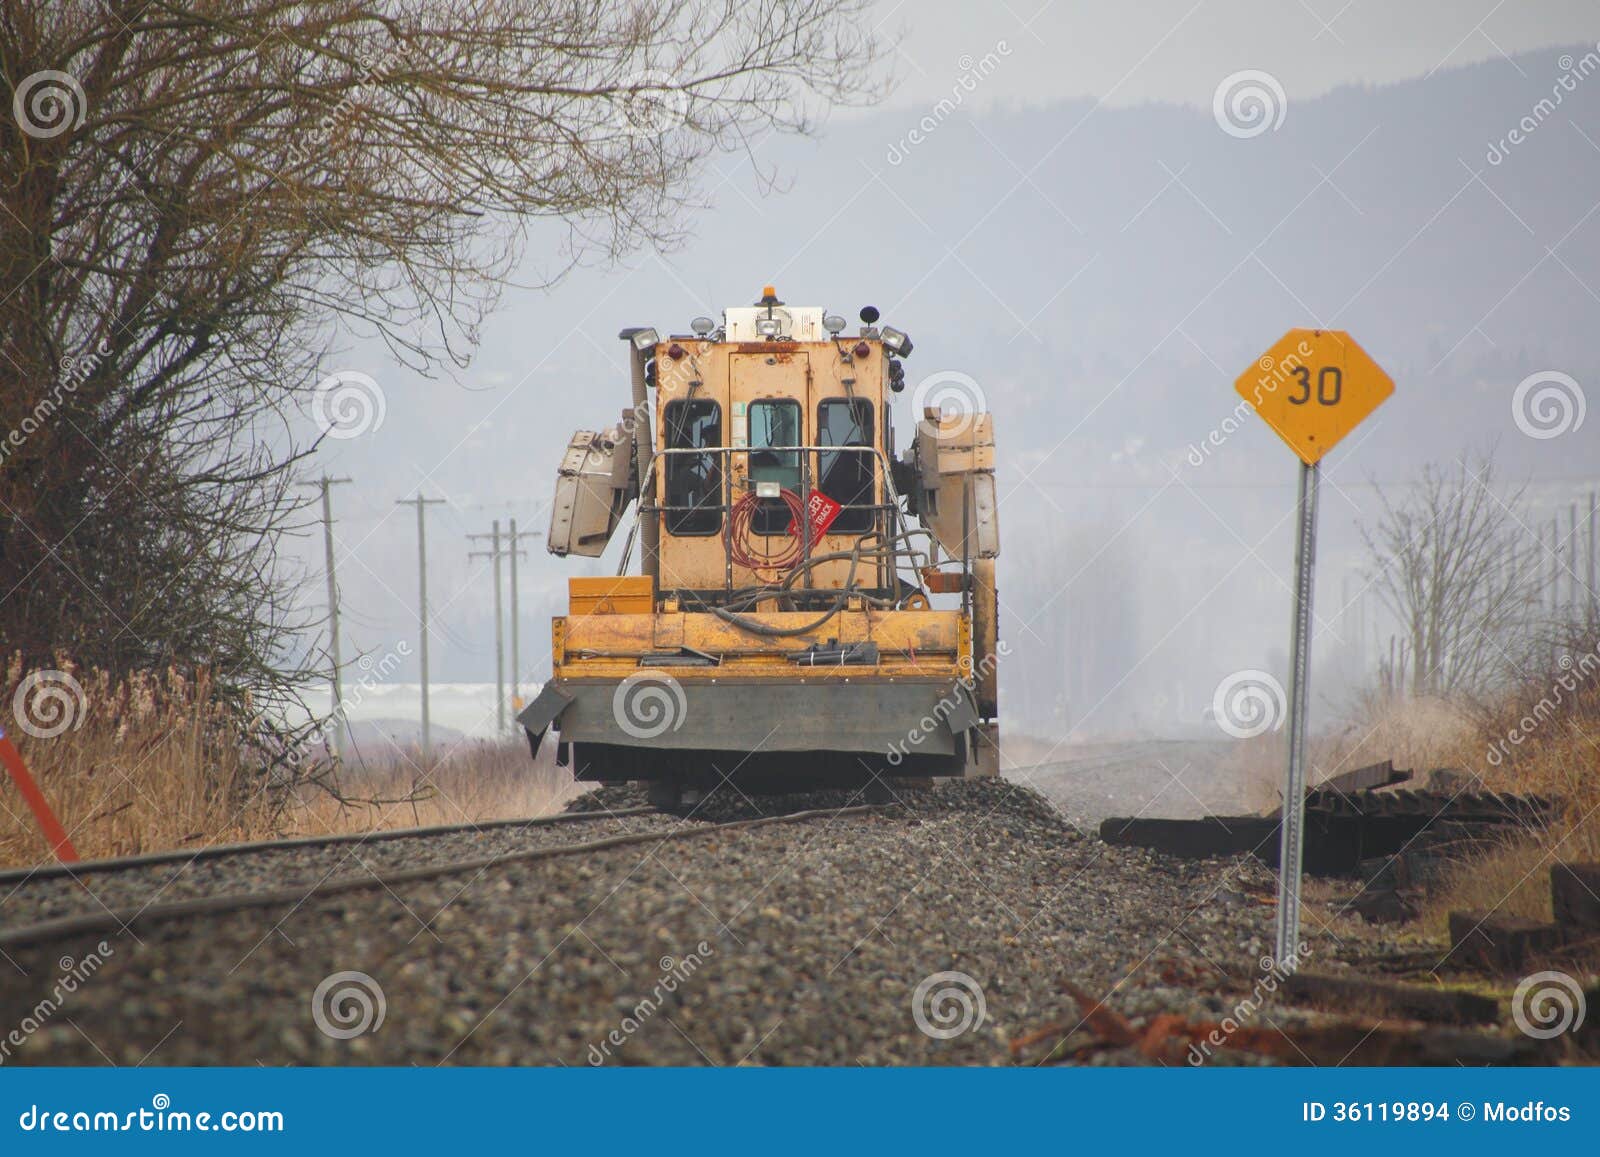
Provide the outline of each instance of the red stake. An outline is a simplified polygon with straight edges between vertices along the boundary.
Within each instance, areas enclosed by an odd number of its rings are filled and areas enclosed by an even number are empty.
[[[77,862],[80,858],[63,827],[23,762],[20,752],[0,728],[0,758],[24,797],[59,860],[66,863]]]

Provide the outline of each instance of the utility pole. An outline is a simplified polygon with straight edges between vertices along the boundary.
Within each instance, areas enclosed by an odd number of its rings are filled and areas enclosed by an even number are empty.
[[[1550,661],[1553,666],[1559,662],[1561,644],[1559,640],[1561,632],[1555,628],[1562,611],[1560,594],[1561,550],[1559,531],[1559,508],[1550,521],[1550,537],[1551,571],[1550,575],[1551,597]]]
[[[330,639],[329,651],[331,666],[330,678],[331,712],[333,727],[328,740],[331,752],[336,760],[341,754],[342,735],[346,722],[343,712],[339,617],[339,599],[336,580],[330,489],[332,485],[351,483],[350,477],[333,478],[324,474],[318,481],[301,485],[314,486],[320,488],[325,547],[325,563]]]
[[[1364,678],[1366,674],[1366,668],[1368,652],[1367,645],[1368,595],[1364,585],[1357,595],[1356,616],[1356,631],[1357,649],[1356,660],[1358,673]]]
[[[1591,490],[1589,497],[1589,526],[1587,544],[1587,570],[1588,604],[1592,618],[1599,598],[1596,588],[1596,542],[1597,520],[1597,493]]]
[[[508,534],[501,535],[499,520],[493,520],[490,534],[467,535],[470,540],[487,540],[491,543],[489,551],[469,552],[469,558],[488,558],[494,569],[494,605],[496,660],[496,709],[497,730],[503,733],[507,728],[505,709],[504,618],[502,611],[501,558],[508,556],[510,571],[510,687],[513,704],[517,701],[519,680],[519,640],[517,558],[522,552],[518,545],[519,539],[541,537],[538,532],[517,532],[515,519],[510,519]]]
[[[518,532],[516,521],[513,517],[509,523],[510,604],[511,696],[513,708],[521,708],[519,683],[520,679],[518,589],[517,560],[520,553],[519,539],[536,539],[542,536],[539,532]]]
[[[500,563],[501,551],[500,520],[493,520],[491,534],[467,535],[469,540],[489,540],[491,544],[490,550],[486,552],[469,552],[469,558],[489,558],[493,570],[496,680],[496,718],[497,734],[505,732],[504,659],[501,573]]]
[[[1570,598],[1569,612],[1575,616],[1583,602],[1579,593],[1580,575],[1578,553],[1580,540],[1578,533],[1578,504],[1574,500],[1569,507],[1569,537],[1570,543],[1568,555],[1570,564],[1569,584]]]
[[[421,725],[422,757],[424,772],[431,765],[431,734],[429,708],[429,635],[426,573],[425,509],[427,505],[444,504],[444,499],[426,499],[420,491],[415,499],[395,501],[399,505],[412,505],[416,506],[419,556],[419,653],[421,685]]]
[[[1562,609],[1562,521],[1560,517],[1550,518],[1550,618],[1554,618]]]

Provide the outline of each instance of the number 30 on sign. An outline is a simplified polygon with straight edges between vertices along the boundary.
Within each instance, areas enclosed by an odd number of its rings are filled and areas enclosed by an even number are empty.
[[[1236,390],[1308,466],[1314,464],[1394,392],[1394,383],[1347,332],[1330,330],[1292,329],[1259,359],[1256,364],[1236,381]]]

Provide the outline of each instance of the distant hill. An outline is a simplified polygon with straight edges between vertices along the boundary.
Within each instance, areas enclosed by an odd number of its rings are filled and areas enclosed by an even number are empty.
[[[692,316],[753,298],[767,281],[785,298],[847,313],[870,301],[917,338],[908,381],[945,369],[971,374],[995,413],[1001,449],[1003,626],[1017,653],[1000,677],[1012,717],[1040,730],[1180,729],[1200,723],[1219,677],[1241,667],[1281,668],[1287,622],[1293,461],[1253,419],[1195,467],[1188,451],[1229,416],[1232,379],[1288,327],[1307,324],[1349,329],[1398,382],[1398,395],[1329,460],[1320,579],[1326,707],[1373,662],[1389,631],[1362,585],[1358,523],[1375,509],[1370,480],[1403,480],[1421,463],[1494,443],[1504,471],[1537,479],[1534,518],[1545,519],[1588,490],[1600,460],[1600,414],[1560,440],[1528,439],[1511,422],[1511,391],[1532,371],[1570,373],[1600,406],[1600,59],[1589,46],[1484,63],[1394,85],[1297,99],[1289,69],[1283,125],[1250,140],[1224,133],[1208,109],[1156,105],[1108,110],[1083,101],[1021,111],[959,109],[894,164],[889,155],[921,111],[882,112],[831,124],[817,141],[756,141],[756,161],[781,173],[786,190],[763,197],[743,156],[717,157],[702,182],[714,206],[689,223],[693,236],[669,258],[634,257],[626,270],[581,269],[551,295],[513,294],[487,324],[468,390],[391,374],[387,425],[340,462],[375,493],[404,493],[447,443],[465,442],[432,479],[469,509],[520,509],[534,526],[570,430],[615,420],[627,401],[617,329],[630,323],[682,330]],[[483,679],[491,649],[487,582],[467,583],[465,558],[441,558],[438,589],[467,592],[446,615],[461,643],[436,658],[444,678]],[[532,554],[524,572],[526,621],[542,625],[579,566]],[[407,574],[415,565],[414,531],[394,517],[362,547],[375,574]],[[391,632],[406,632],[414,609],[358,572]]]

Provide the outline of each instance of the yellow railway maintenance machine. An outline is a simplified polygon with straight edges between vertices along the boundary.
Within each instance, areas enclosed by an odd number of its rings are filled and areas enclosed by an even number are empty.
[[[866,785],[881,791],[883,778],[996,774],[998,761],[996,556],[999,549],[991,415],[929,410],[919,418],[913,444],[896,460],[889,395],[902,390],[911,340],[866,306],[856,335],[821,308],[785,306],[768,286],[758,305],[726,309],[721,324],[697,317],[689,334],[661,338],[653,328],[623,330],[630,354],[633,405],[610,430],[574,434],[559,471],[548,548],[557,555],[601,556],[631,502],[639,501],[617,576],[569,578],[569,614],[553,621],[552,677],[519,717],[535,754],[552,728],[559,762],[585,781],[645,781],[657,806],[686,805],[730,778],[744,792]],[[627,573],[637,545],[640,573]]]

